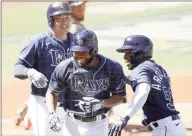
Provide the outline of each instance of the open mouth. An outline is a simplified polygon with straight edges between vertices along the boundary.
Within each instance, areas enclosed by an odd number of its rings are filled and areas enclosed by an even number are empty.
[[[61,26],[61,28],[68,28],[68,26]]]
[[[78,60],[79,63],[82,63],[86,60],[83,58],[79,59]]]

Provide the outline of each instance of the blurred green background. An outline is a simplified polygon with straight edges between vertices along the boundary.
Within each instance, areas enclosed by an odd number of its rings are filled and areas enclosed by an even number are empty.
[[[191,68],[192,70],[192,41],[190,37],[192,34],[192,3],[159,3],[125,2],[126,3],[120,2],[117,3],[113,2],[88,2],[87,6],[85,19],[83,23],[86,27],[95,31],[99,39],[99,52],[104,55],[120,62],[123,66],[126,73],[128,72],[123,60],[122,54],[116,53],[115,49],[121,46],[125,37],[131,34],[145,34],[151,38],[154,44],[154,59],[166,68],[171,75],[192,75]],[[28,3],[13,5],[9,3],[3,2],[2,7],[2,66],[2,81],[7,81],[13,78],[13,66],[21,50],[30,38],[31,38],[37,33],[46,30],[47,28],[46,12],[49,2],[34,3],[28,4]]]

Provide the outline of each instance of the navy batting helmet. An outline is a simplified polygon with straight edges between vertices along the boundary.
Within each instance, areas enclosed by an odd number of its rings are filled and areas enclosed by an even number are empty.
[[[54,23],[53,16],[65,13],[72,14],[72,9],[70,5],[71,4],[69,4],[65,2],[52,2],[54,3],[50,4],[47,10],[47,18],[49,26],[52,27],[54,26]]]
[[[147,58],[152,58],[153,50],[153,44],[151,40],[147,37],[143,35],[133,35],[126,37],[124,41],[124,43],[122,47],[117,49],[116,51],[122,53],[123,53],[127,50],[131,51],[130,52],[131,59],[131,63],[133,66],[134,67],[138,65],[141,61],[142,59]]]
[[[85,29],[85,30],[80,31],[82,32],[77,33],[74,41],[74,44],[71,48],[72,53],[73,52],[80,51],[88,51],[90,52],[92,56],[96,56],[98,52],[98,42],[96,34],[93,31],[89,30]]]

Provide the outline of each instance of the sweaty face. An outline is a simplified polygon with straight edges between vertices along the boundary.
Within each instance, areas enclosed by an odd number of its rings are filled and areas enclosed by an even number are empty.
[[[80,66],[86,66],[89,62],[89,61],[91,58],[91,56],[89,52],[85,51],[80,51],[82,52],[78,51],[77,52],[73,52],[73,56]]]
[[[54,21],[54,25],[53,30],[55,33],[59,33],[63,34],[64,33],[68,33],[70,29],[71,25],[71,14],[58,14],[60,15],[53,16]]]
[[[81,3],[83,4],[77,5],[72,6],[73,15],[74,19],[78,20],[79,21],[83,21],[84,19],[85,10],[85,6],[86,2]]]

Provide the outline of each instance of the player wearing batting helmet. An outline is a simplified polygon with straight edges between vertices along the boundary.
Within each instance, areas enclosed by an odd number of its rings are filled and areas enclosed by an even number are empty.
[[[125,98],[126,93],[125,90],[125,78],[124,73],[122,67],[119,63],[107,58],[100,54],[98,54],[98,42],[96,34],[90,30],[83,30],[77,34],[75,39],[74,44],[71,48],[72,54],[73,57],[63,61],[57,66],[53,73],[49,84],[49,88],[46,95],[46,102],[50,113],[48,118],[51,129],[55,131],[60,131],[60,121],[55,110],[58,93],[64,92],[65,96],[64,101],[64,109],[67,113],[65,116],[65,123],[63,131],[63,136],[88,136],[92,135],[97,136],[108,136],[108,112],[110,108],[120,104]]]
[[[86,0],[78,1],[72,1],[66,0],[67,3],[71,6],[72,12],[73,13],[72,16],[72,22],[71,26],[70,31],[72,34],[75,34],[85,29],[84,25],[80,23],[85,20],[84,19],[86,4],[87,1]],[[22,106],[22,107],[17,110],[15,120],[15,125],[19,125],[25,117],[26,113],[27,113],[27,109],[28,107],[26,103]],[[51,21],[53,16],[51,15],[54,11],[49,8],[50,11],[47,14],[47,18],[50,23],[50,27],[52,25]],[[63,101],[62,97],[63,99],[63,94],[61,93],[58,99],[58,106],[63,106],[62,103]]]
[[[72,15],[72,24],[70,30],[71,33],[75,34],[85,29],[84,25],[81,24],[81,23],[84,19],[85,10],[86,2],[88,2],[84,0],[80,1],[72,1],[66,0],[70,5],[72,9],[73,14]],[[63,94],[64,96],[63,92],[61,93],[60,94],[58,98],[58,103],[59,107],[62,107],[63,105],[63,98],[64,98]]]
[[[47,18],[48,24],[50,29],[46,30],[46,31],[39,34],[27,44],[21,52],[19,57],[14,67],[14,76],[20,79],[24,79],[28,78],[31,82],[31,94],[27,104],[29,116],[36,136],[56,135],[60,133],[55,133],[47,126],[48,124],[46,117],[47,117],[48,111],[47,107],[45,103],[45,95],[47,91],[48,85],[51,75],[55,68],[61,61],[71,57],[71,53],[70,49],[73,42],[73,35],[69,31],[71,26],[72,18],[72,11],[71,7],[68,3],[62,2],[54,2],[49,5],[47,12]]]
[[[109,136],[120,136],[122,130],[127,124],[128,120],[138,112],[142,108],[144,115],[142,122],[142,124],[146,126],[151,131],[153,136],[186,136],[186,131],[182,121],[179,115],[179,111],[177,111],[174,105],[170,83],[170,79],[167,73],[164,68],[151,59],[153,52],[153,44],[151,40],[147,37],[143,35],[132,35],[125,38],[123,46],[116,51],[120,53],[124,53],[124,58],[127,64],[129,70],[132,70],[130,78],[131,86],[133,90],[134,94],[132,99],[127,110],[124,115],[122,115],[121,119],[112,125],[109,132]]]

